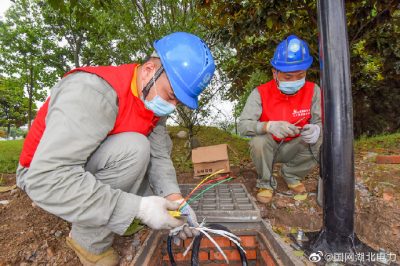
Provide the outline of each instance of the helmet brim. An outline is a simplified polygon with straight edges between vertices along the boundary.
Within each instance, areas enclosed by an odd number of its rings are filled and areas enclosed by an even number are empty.
[[[170,83],[176,97],[179,101],[181,103],[191,109],[197,109],[198,107],[198,101],[197,97],[192,97],[185,93],[184,89],[181,88],[174,80],[170,80]],[[167,75],[168,77],[168,70],[166,70]]]
[[[286,65],[275,64],[272,59],[271,61],[271,65],[276,69],[281,72],[291,72],[305,70],[309,69],[311,66],[314,58],[310,57],[310,60],[308,60],[300,64],[292,64],[294,65],[284,64]]]
[[[191,109],[197,109],[198,107],[198,101],[197,97],[193,97],[189,95],[185,92],[185,89],[181,87],[181,86],[178,82],[173,79],[169,78],[174,76],[173,71],[169,66],[169,65],[165,63],[163,58],[161,56],[160,59],[163,66],[169,81],[175,95],[179,102]]]

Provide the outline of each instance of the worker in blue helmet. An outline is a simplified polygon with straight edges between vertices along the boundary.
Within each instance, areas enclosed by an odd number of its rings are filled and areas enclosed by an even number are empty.
[[[276,180],[273,176],[273,165],[277,162],[282,162],[281,173],[289,188],[295,193],[305,193],[306,189],[302,181],[316,164],[322,139],[322,116],[320,88],[315,83],[306,81],[306,74],[313,61],[307,43],[294,35],[290,35],[278,45],[271,61],[273,80],[261,85],[254,89],[248,98],[246,104],[240,117],[239,128],[240,133],[247,136],[251,136],[250,146],[251,156],[256,168],[258,176],[257,185],[258,189],[257,200],[262,203],[269,203],[273,197],[273,193],[276,188]]]
[[[172,143],[166,129],[166,120],[179,103],[193,109],[198,108],[198,96],[206,88],[214,74],[215,66],[210,50],[203,40],[191,33],[177,32],[168,35],[154,42],[154,51],[144,63],[115,66],[82,67],[70,71],[52,88],[50,96],[40,110],[25,140],[17,172],[17,183],[39,207],[72,223],[71,231],[66,239],[67,243],[75,252],[83,265],[117,265],[120,258],[112,247],[114,236],[135,233],[141,225],[146,225],[153,229],[174,229],[177,238],[185,239],[197,232],[192,227],[198,225],[195,213],[182,197],[177,181],[175,170],[170,157]]]

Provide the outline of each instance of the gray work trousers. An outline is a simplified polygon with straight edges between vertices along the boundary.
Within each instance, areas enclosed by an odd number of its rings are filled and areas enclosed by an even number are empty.
[[[287,185],[296,184],[302,181],[304,177],[308,174],[317,163],[314,158],[318,159],[319,155],[319,150],[322,140],[321,136],[316,144],[311,145],[312,155],[310,151],[309,144],[305,143],[300,136],[288,142],[283,142],[281,145],[274,161],[276,163],[283,163],[281,170],[281,173]],[[279,142],[277,142],[273,139],[271,134],[253,136],[250,142],[250,153],[252,160],[255,165],[258,176],[257,187],[271,189],[270,180],[274,154],[278,148]]]
[[[145,175],[150,158],[150,145],[148,139],[143,135],[136,133],[128,132],[109,136],[90,157],[84,169],[90,172],[99,180],[115,189],[120,189],[124,191],[139,195],[142,195],[149,190],[148,181],[145,177]],[[106,227],[90,227],[73,223],[71,232],[73,238],[77,243],[90,252],[97,254],[104,252],[112,245],[115,234]]]

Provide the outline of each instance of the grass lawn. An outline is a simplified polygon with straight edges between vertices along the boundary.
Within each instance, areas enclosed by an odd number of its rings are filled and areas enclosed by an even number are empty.
[[[0,173],[14,173],[18,165],[19,158],[23,143],[24,140],[12,140],[8,141],[0,141]]]
[[[382,153],[380,154],[400,153],[400,132],[398,133],[390,134],[374,136],[375,137],[364,137],[364,136],[360,138],[355,141],[355,146],[357,150],[375,152]]]
[[[196,137],[200,142],[201,146],[215,145],[216,144],[227,143],[231,149],[229,151],[229,156],[231,164],[236,165],[250,160],[248,145],[248,139],[235,136],[214,127],[201,127]],[[400,153],[400,133],[396,133],[394,134],[377,136],[368,138],[366,137],[362,137],[355,141],[355,148],[356,150],[376,152],[383,154],[388,153]],[[0,173],[14,173],[18,164],[19,157],[23,144],[23,140],[14,140],[10,141],[0,141]],[[176,133],[183,129],[179,127],[167,127],[174,144],[172,154],[172,158],[177,171],[180,172],[184,172],[191,171],[191,158],[189,150],[185,147],[186,139],[180,139],[176,137]]]

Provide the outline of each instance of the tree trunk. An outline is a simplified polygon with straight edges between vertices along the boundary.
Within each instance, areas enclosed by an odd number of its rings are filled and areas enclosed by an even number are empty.
[[[82,38],[79,36],[76,40],[74,55],[74,60],[75,66],[76,68],[80,67],[80,56],[79,56],[82,44]]]
[[[10,136],[11,130],[11,126],[10,121],[7,125],[7,140]]]
[[[237,122],[237,116],[235,115],[234,117],[235,121],[234,119],[235,127],[235,134],[238,135]]]
[[[33,78],[34,78],[33,73],[33,67],[31,64],[29,71],[29,77],[28,94],[28,99],[29,97],[28,104],[28,132],[30,128],[31,127],[32,115],[33,96],[34,85]]]

